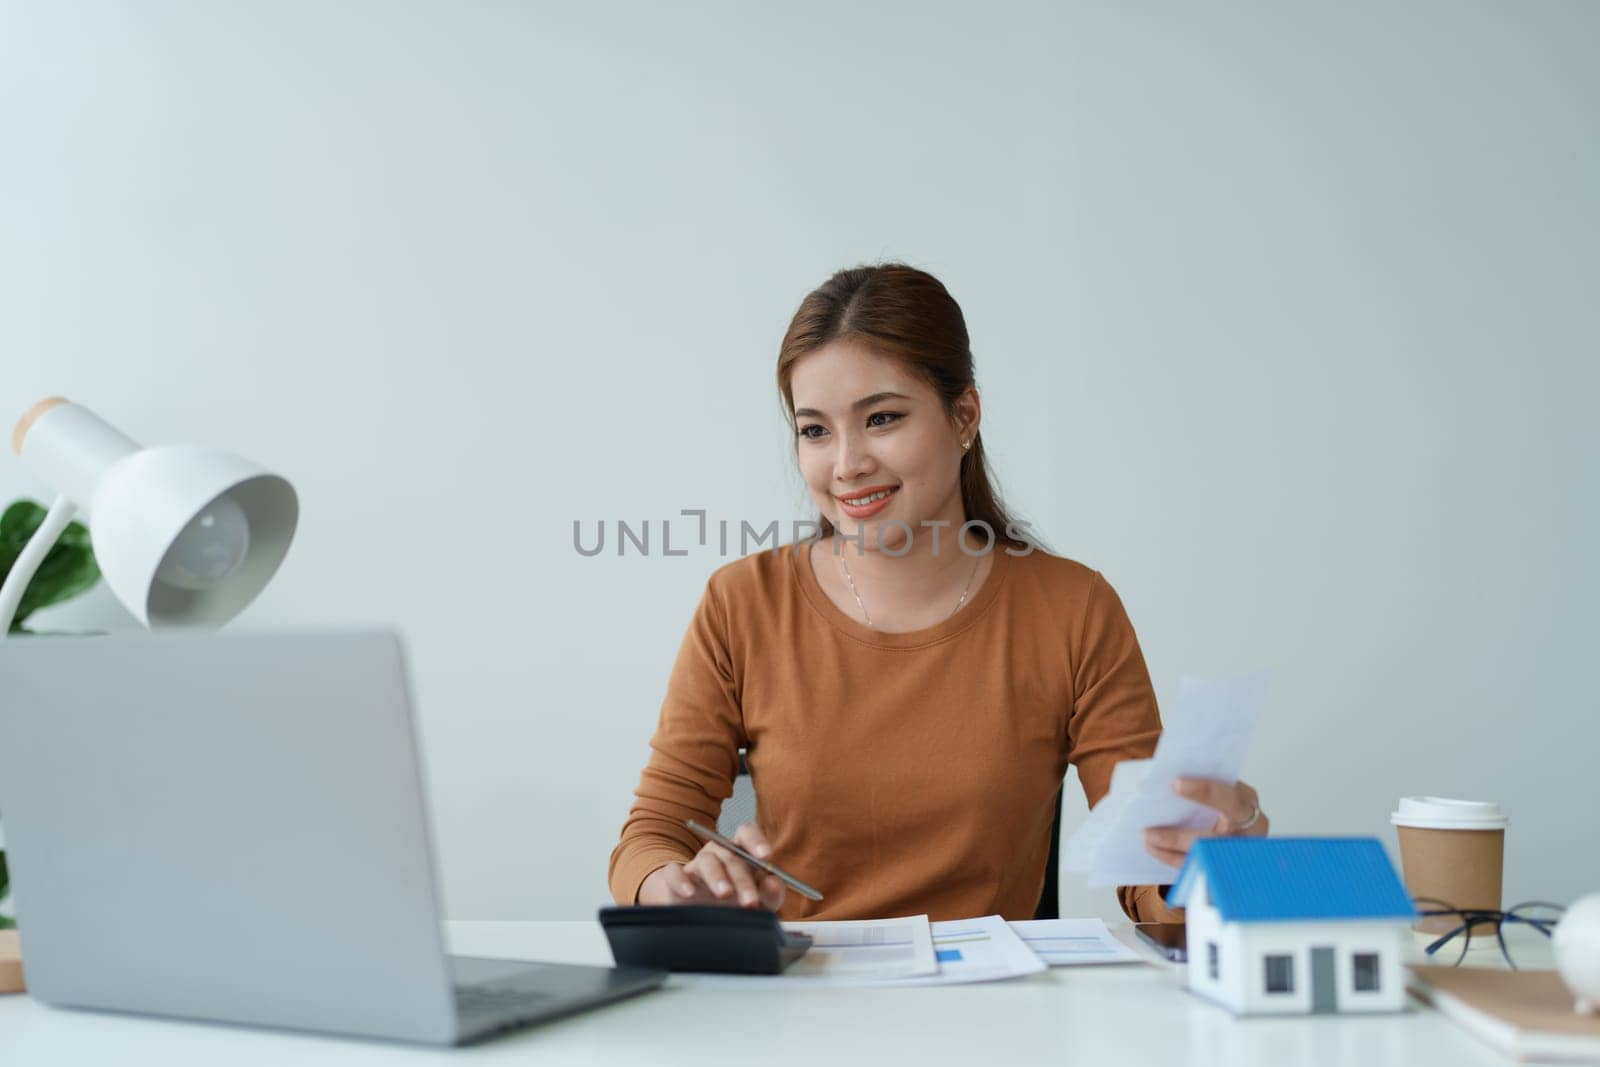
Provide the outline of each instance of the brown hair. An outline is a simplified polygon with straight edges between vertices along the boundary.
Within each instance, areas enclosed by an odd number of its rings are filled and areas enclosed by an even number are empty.
[[[954,418],[956,400],[975,382],[973,357],[962,310],[940,281],[925,272],[898,262],[840,270],[802,300],[783,339],[777,365],[777,380],[786,418],[794,430],[792,375],[797,360],[839,338],[859,341],[885,357],[894,359],[927,382],[939,396],[948,417]],[[991,529],[997,544],[1028,545],[1007,529],[1013,524],[995,488],[986,462],[980,433],[961,458],[960,492],[968,521],[982,520]],[[820,538],[832,537],[834,530],[828,518],[819,515]]]

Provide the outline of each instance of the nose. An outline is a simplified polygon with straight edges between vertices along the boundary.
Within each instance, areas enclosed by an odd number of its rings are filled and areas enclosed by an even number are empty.
[[[850,433],[841,433],[838,437],[838,447],[835,459],[835,476],[837,481],[848,484],[855,482],[875,468],[875,464],[866,441],[858,435]]]

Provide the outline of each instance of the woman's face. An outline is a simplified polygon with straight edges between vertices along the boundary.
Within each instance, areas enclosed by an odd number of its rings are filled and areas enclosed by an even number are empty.
[[[940,555],[953,544],[963,516],[958,480],[964,440],[971,440],[977,428],[978,404],[974,389],[958,400],[954,426],[933,388],[894,359],[881,356],[858,342],[840,339],[813,352],[794,363],[790,382],[797,435],[796,446],[799,468],[819,510],[844,535],[864,534],[864,548],[870,552],[882,546],[898,553],[906,531],[888,521],[896,519],[910,527],[917,546],[931,546],[933,530],[919,525],[924,520],[949,520],[951,527],[938,530]]]

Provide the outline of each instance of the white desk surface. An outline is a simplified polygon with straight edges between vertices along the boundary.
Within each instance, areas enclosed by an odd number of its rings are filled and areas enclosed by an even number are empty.
[[[45,1008],[25,996],[0,996],[0,1066],[225,1064],[229,1067],[404,1064],[456,1057],[478,1063],[669,1065],[701,1067],[735,1063],[818,1066],[867,1062],[919,1065],[1124,1064],[1286,1067],[1301,1064],[1400,1067],[1504,1065],[1512,1061],[1414,1000],[1402,1015],[1239,1018],[1185,991],[1182,969],[1149,955],[1150,964],[1063,968],[1012,981],[951,987],[791,990],[715,990],[691,988],[672,978],[664,988],[614,1005],[513,1033],[464,1050],[430,1049],[373,1042]],[[610,953],[597,922],[450,921],[445,927],[455,954],[610,964]],[[1550,967],[1549,949],[1537,934],[1514,945],[1521,965]],[[1471,962],[1497,966],[1498,952],[1474,948]],[[1126,925],[1117,935],[1136,945]]]

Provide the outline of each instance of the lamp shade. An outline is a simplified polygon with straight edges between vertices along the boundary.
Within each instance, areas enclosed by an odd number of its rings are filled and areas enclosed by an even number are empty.
[[[239,614],[266,586],[286,556],[297,523],[297,496],[287,481],[246,460],[215,449],[193,446],[167,446],[138,451],[110,467],[97,485],[91,506],[91,530],[97,559],[108,585],[129,610],[147,627],[182,626],[220,626]],[[228,504],[235,505],[245,518],[249,536],[241,557],[225,576],[201,588],[185,587],[164,578],[180,537],[196,521]]]
[[[54,399],[40,403],[19,426],[15,445],[21,458],[88,517],[96,559],[111,590],[145,627],[217,627],[234,618],[262,591],[286,556],[298,521],[298,497],[289,482],[250,461],[214,448],[182,445],[142,448],[84,407]]]

